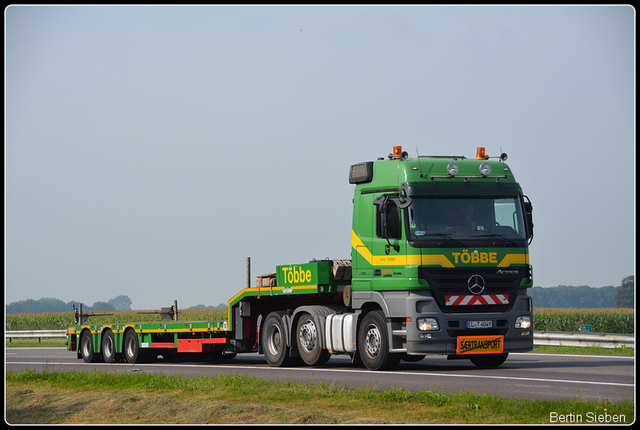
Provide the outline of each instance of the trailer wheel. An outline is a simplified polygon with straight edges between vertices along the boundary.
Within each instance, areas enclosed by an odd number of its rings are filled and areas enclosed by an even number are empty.
[[[283,312],[271,312],[266,319],[262,331],[262,343],[265,357],[269,365],[273,367],[283,367],[291,364],[291,358],[286,344],[285,329],[282,318]]]
[[[493,354],[479,355],[470,357],[471,362],[478,367],[484,368],[497,367],[504,363],[508,356],[508,352],[503,354]]]
[[[87,363],[94,363],[99,362],[101,358],[100,354],[94,351],[94,347],[93,336],[89,330],[85,330],[81,336],[80,346],[80,350],[83,360]]]
[[[101,352],[104,363],[111,363],[115,360],[116,356],[116,352],[114,335],[111,330],[106,330],[103,334],[102,339]]]
[[[306,364],[311,366],[324,364],[328,361],[331,355],[328,351],[321,348],[320,342],[318,336],[318,331],[313,317],[309,314],[303,314],[298,321],[296,333],[297,333],[297,341],[298,351],[302,359]]]
[[[125,358],[128,363],[133,364],[137,362],[143,362],[144,352],[140,350],[138,342],[138,334],[132,329],[126,332],[124,343],[124,354]]]
[[[382,311],[378,310],[367,313],[364,317],[358,331],[358,346],[363,364],[370,370],[386,370],[395,367],[399,362],[401,357],[400,354],[394,354],[389,352],[389,341],[386,320]]]

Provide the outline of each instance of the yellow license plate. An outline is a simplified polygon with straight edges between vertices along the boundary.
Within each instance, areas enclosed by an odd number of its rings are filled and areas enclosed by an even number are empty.
[[[504,336],[500,335],[495,335],[491,336],[461,336],[457,338],[457,355],[472,354],[495,354],[503,352],[504,342]]]

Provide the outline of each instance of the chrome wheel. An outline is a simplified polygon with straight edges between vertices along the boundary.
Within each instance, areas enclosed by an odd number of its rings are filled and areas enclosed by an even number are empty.
[[[308,320],[300,327],[299,334],[299,346],[305,349],[308,353],[312,352],[315,347],[317,339],[316,326],[312,320]]]
[[[377,357],[380,351],[381,345],[381,336],[378,327],[374,325],[370,325],[367,329],[365,336],[366,351],[369,356],[373,358]]]

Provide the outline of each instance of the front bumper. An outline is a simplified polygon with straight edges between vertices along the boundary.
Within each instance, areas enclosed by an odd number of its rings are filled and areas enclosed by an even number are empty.
[[[407,354],[413,355],[430,354],[440,354],[455,355],[457,351],[457,339],[461,336],[504,336],[503,352],[524,352],[533,350],[533,326],[523,329],[515,328],[516,319],[521,316],[530,316],[530,320],[533,324],[532,299],[526,290],[518,291],[506,312],[483,312],[483,305],[473,305],[465,306],[469,312],[447,313],[443,313],[429,291],[410,292],[406,299],[406,311],[411,320],[406,322],[406,336],[404,340],[398,338],[394,339],[394,344],[406,350]],[[434,331],[419,331],[417,322],[420,317],[426,317],[437,318],[439,325],[439,329]],[[490,324],[491,328],[468,328],[468,322],[480,322],[484,325]]]

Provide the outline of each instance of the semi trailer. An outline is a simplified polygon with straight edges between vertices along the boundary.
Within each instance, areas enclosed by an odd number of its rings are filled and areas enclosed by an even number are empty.
[[[429,354],[445,355],[450,359],[468,359],[478,367],[499,367],[511,352],[525,352],[533,349],[533,303],[527,289],[534,284],[528,249],[533,237],[532,205],[506,163],[507,154],[489,158],[483,148],[477,148],[475,159],[462,156],[410,156],[397,145],[388,157],[354,164],[349,169],[349,183],[355,185],[351,237],[351,259],[313,260],[305,263],[277,265],[274,272],[257,277],[255,286],[248,285],[228,300],[227,319],[219,321],[179,321],[177,307],[162,309],[171,320],[92,324],[81,310],[68,331],[68,349],[85,361],[141,363],[162,356],[166,361],[184,357],[213,359],[234,357],[239,353],[263,353],[268,364],[276,367],[303,364],[314,366],[322,365],[334,354],[349,355],[353,363],[374,370],[392,369],[401,361],[419,361]]]

